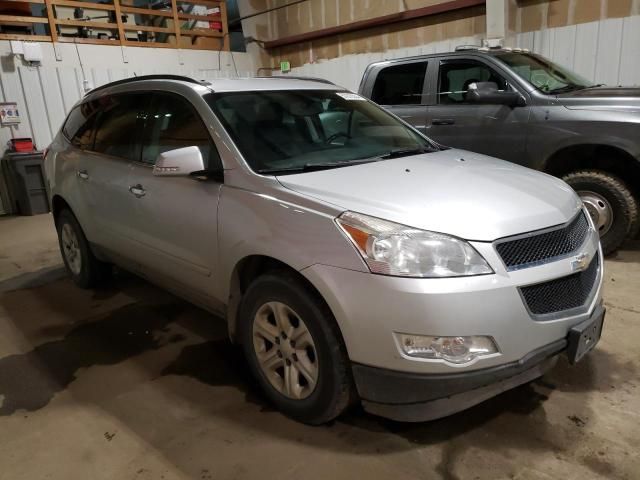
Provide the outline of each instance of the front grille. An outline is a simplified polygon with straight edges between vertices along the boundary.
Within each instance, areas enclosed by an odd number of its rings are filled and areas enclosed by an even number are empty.
[[[599,261],[597,253],[586,270],[571,275],[550,281],[519,288],[522,296],[530,312],[534,315],[545,315],[581,307],[586,303],[597,279],[599,268]]]
[[[496,250],[509,270],[513,270],[566,255],[578,249],[583,243],[589,229],[589,225],[584,213],[580,212],[575,219],[565,226],[538,234],[533,233],[526,236],[511,240],[507,239],[498,241],[496,245]]]

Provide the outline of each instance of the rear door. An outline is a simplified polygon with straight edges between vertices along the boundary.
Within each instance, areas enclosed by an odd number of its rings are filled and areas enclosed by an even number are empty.
[[[424,133],[426,128],[426,119],[427,111],[425,91],[425,84],[428,62],[424,59],[417,59],[399,63],[392,63],[378,71],[371,89],[370,98],[377,103],[398,116],[419,130]]]
[[[434,103],[428,107],[426,134],[443,145],[468,150],[515,162],[522,162],[526,153],[526,134],[530,110],[529,106],[516,106],[476,104],[467,100],[469,85],[475,82],[495,82],[500,90],[515,90],[507,75],[482,59],[459,57],[443,57],[435,60],[430,70],[437,93]],[[527,98],[526,92],[520,92]]]
[[[190,146],[197,146],[201,151],[206,168],[214,169],[222,167],[220,158],[208,130],[199,114],[190,101],[180,95],[162,92],[153,94],[151,114],[147,122],[140,161],[134,165],[129,180],[129,186],[136,194],[130,196],[132,203],[130,212],[135,228],[138,260],[147,275],[184,291],[198,295],[202,303],[210,304],[213,296],[217,256],[217,206],[222,184],[212,180],[202,181],[187,177],[162,177],[153,175],[153,167],[160,153]]]

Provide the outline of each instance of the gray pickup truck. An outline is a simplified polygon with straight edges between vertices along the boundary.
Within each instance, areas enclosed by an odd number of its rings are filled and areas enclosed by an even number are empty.
[[[629,237],[636,237],[640,225],[638,214],[640,195],[640,88],[610,87],[595,84],[539,55],[521,49],[460,47],[454,52],[377,62],[367,67],[359,89],[360,94],[383,106],[442,145],[469,150],[521,164],[562,178],[578,192],[599,230],[604,253],[612,253]]]

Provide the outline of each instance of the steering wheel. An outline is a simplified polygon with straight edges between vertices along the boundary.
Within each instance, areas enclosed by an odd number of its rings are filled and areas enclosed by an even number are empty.
[[[326,145],[331,143],[338,138],[343,137],[349,139],[352,137],[346,133],[342,132],[338,132],[329,136],[325,141]]]

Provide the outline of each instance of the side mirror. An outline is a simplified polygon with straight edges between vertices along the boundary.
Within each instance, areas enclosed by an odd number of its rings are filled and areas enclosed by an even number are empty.
[[[164,152],[158,155],[153,171],[154,176],[188,176],[193,172],[200,172],[204,170],[204,164],[201,152],[199,148],[195,146],[190,146]]]
[[[498,85],[494,82],[476,82],[470,84],[466,95],[467,100],[473,103],[482,104],[494,104],[505,105],[513,107],[526,105],[525,99],[520,93],[512,91],[502,91],[498,89]]]

